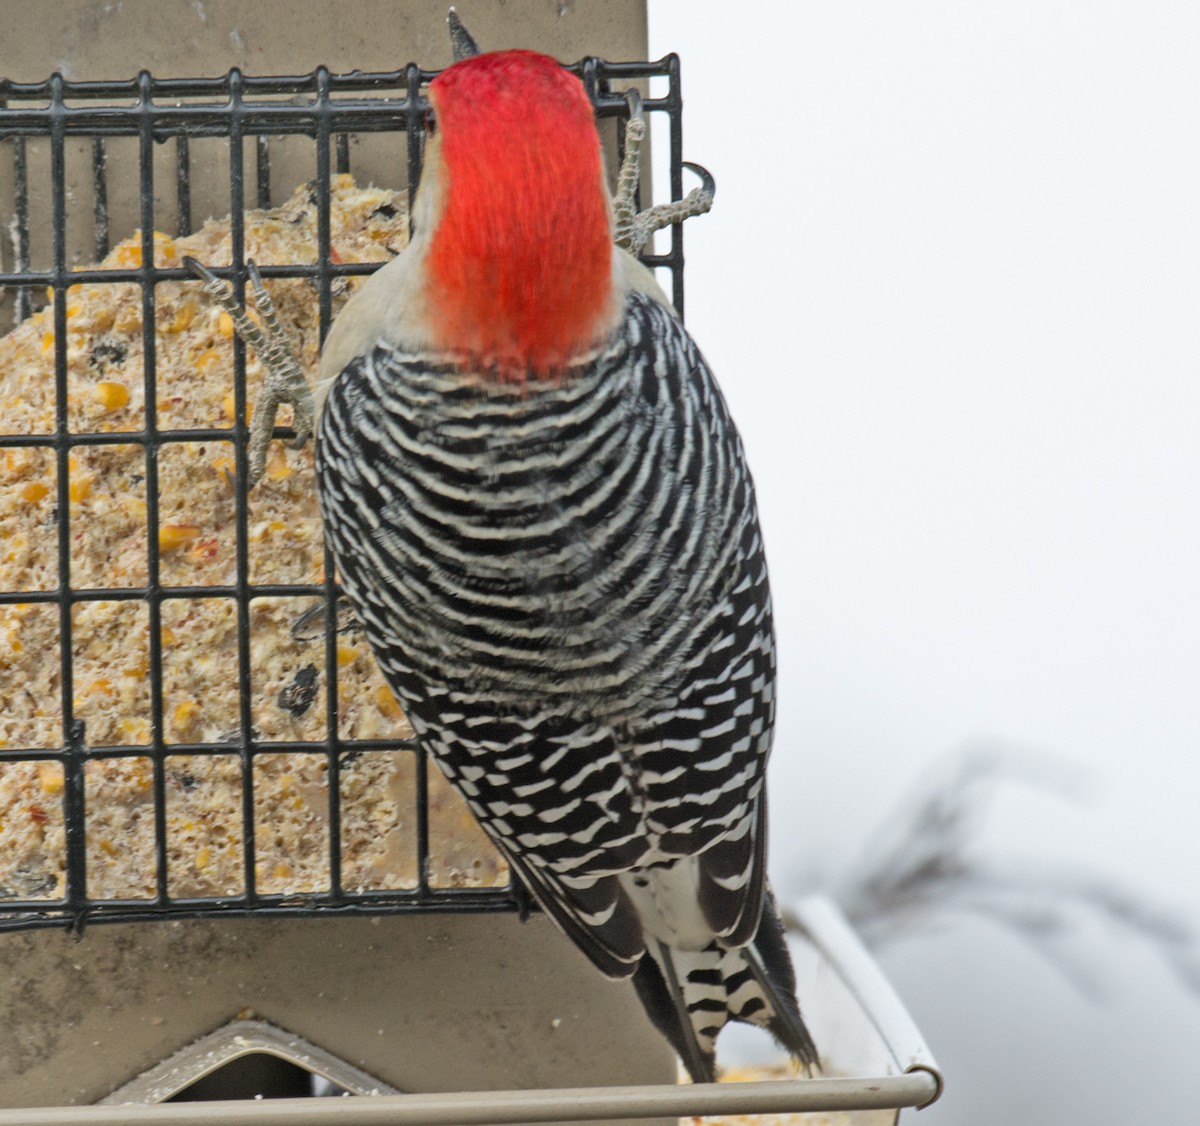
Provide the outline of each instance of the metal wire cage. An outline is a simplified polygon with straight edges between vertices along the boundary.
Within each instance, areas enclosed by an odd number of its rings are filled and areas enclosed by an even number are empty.
[[[155,231],[193,232],[196,184],[203,178],[227,188],[232,265],[213,271],[230,281],[239,300],[247,291],[245,209],[268,208],[280,198],[280,152],[308,169],[316,218],[316,258],[309,264],[263,266],[265,279],[305,279],[311,287],[323,340],[333,317],[334,293],[341,279],[369,273],[379,265],[342,263],[332,254],[330,176],[350,172],[367,141],[391,146],[395,173],[411,201],[421,170],[427,102],[422,92],[435,73],[413,65],[393,72],[334,74],[323,68],[299,77],[156,78],[148,72],[123,82],[70,82],[58,74],[41,83],[0,82],[0,157],[11,165],[10,268],[0,273],[3,307],[18,326],[36,313],[47,321],[43,345],[53,362],[53,425],[44,433],[14,433],[3,402],[4,372],[0,369],[0,462],[37,451],[54,473],[20,485],[0,475],[0,503],[17,503],[16,489],[45,491],[57,556],[56,580],[42,589],[0,589],[0,612],[22,608],[54,618],[58,642],[39,657],[55,666],[56,699],[26,699],[24,706],[53,720],[54,739],[0,742],[0,772],[46,770],[43,800],[12,806],[7,815],[48,826],[46,848],[58,848],[61,876],[50,889],[0,879],[0,930],[210,915],[378,914],[411,911],[525,910],[520,887],[441,887],[430,876],[429,772],[416,744],[402,738],[351,738],[339,727],[337,589],[328,558],[322,582],[258,582],[249,566],[251,497],[247,487],[247,353],[239,341],[232,341],[232,408],[228,426],[159,427],[157,414],[160,335],[154,314],[162,285],[192,278],[182,266],[155,262]],[[82,426],[69,409],[71,383],[68,326],[70,292],[77,285],[136,286],[140,305],[145,419],[139,430]],[[320,738],[264,741],[256,731],[248,687],[253,674],[252,602],[268,598],[292,598],[321,604],[325,727]],[[232,453],[233,581],[217,584],[175,582],[162,564],[159,467],[187,443],[226,442]],[[237,727],[221,741],[175,741],[167,731],[163,665],[171,643],[163,619],[188,600],[216,600],[236,616]],[[87,525],[72,518],[71,464],[77,450],[136,446],[145,498],[144,579],[128,585],[74,579],[71,568]],[[264,890],[257,863],[256,761],[281,756],[319,756],[325,781],[327,885],[313,891]],[[91,744],[76,700],[80,645],[75,610],[99,602],[136,606],[146,622],[146,738]],[[193,756],[224,756],[236,774],[235,837],[240,838],[240,888],[225,894],[180,894],[173,892],[168,788],[180,781],[168,764]],[[375,887],[346,877],[343,850],[344,779],[358,757],[371,752],[401,753],[412,759],[405,817],[414,826],[415,876],[408,886]],[[146,764],[144,824],[152,873],[149,894],[106,896],[89,890],[89,867],[98,857],[91,822],[105,800],[94,770],[105,759]],[[575,64],[612,150],[620,156],[624,122],[637,106],[668,123],[671,199],[683,198],[679,59],[672,55],[657,62],[611,63],[593,57]],[[642,256],[647,265],[669,271],[675,306],[683,309],[683,246],[680,226],[673,226],[666,252]],[[93,252],[97,263],[110,251],[114,233],[138,228],[139,260],[113,268],[77,265]],[[0,678],[13,676],[0,633]],[[0,861],[9,826],[0,817]]]

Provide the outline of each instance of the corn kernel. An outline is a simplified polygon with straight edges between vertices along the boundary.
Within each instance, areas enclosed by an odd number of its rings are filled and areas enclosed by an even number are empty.
[[[282,449],[276,444],[271,447],[271,452],[266,465],[265,474],[268,479],[277,481],[285,479],[293,475],[294,471]]]
[[[236,401],[233,393],[229,392],[223,398],[222,402],[223,414],[227,420],[233,421],[235,417]],[[248,401],[245,408],[245,414],[246,422],[249,423],[252,415],[252,406]]]
[[[226,478],[233,478],[236,473],[236,463],[232,457],[224,456],[220,456],[213,461],[212,466],[213,470],[219,477]]]
[[[339,667],[344,667],[352,663],[357,658],[359,650],[353,646],[339,645],[337,648],[337,663]]]
[[[140,267],[142,263],[142,253],[140,244],[135,243],[131,240],[117,248],[115,259],[117,266]],[[140,234],[133,236],[140,240]]]
[[[172,321],[166,327],[166,331],[173,333],[179,333],[189,328],[196,316],[196,307],[191,301],[180,307]]]
[[[21,488],[19,495],[20,499],[27,503],[35,503],[41,500],[47,496],[50,490],[48,485],[43,482],[37,481],[27,483]]]
[[[62,767],[56,763],[41,760],[38,765],[39,781],[44,792],[49,795],[59,794],[63,789],[64,783]]]
[[[70,480],[68,490],[71,501],[78,503],[85,499],[90,493],[94,479],[93,475],[81,475]]]
[[[48,352],[54,347],[55,335],[53,331],[48,331],[43,335],[41,345],[43,352]]]
[[[132,334],[138,331],[142,324],[140,307],[131,304],[123,307],[114,319],[114,328],[123,333]]]
[[[132,664],[125,667],[121,670],[123,676],[134,678],[144,678],[148,670],[148,663],[147,658],[143,657]]]
[[[198,369],[202,371],[206,371],[221,361],[221,354],[215,348],[209,348],[198,354],[195,362]]]
[[[110,856],[116,856],[118,851],[113,843],[107,839],[102,839],[98,846],[101,851]]]
[[[155,260],[161,260],[162,264],[169,264],[175,261],[178,256],[175,240],[160,231],[154,231],[153,236],[155,247]]]
[[[390,689],[386,685],[381,685],[375,690],[374,697],[378,711],[386,717],[399,722],[403,717],[403,712],[398,701]]]
[[[209,866],[212,854],[211,849],[206,846],[201,848],[197,853],[195,858],[194,865],[197,870],[202,870]]]
[[[160,636],[162,647],[168,647],[174,645],[177,639],[177,635],[171,627],[163,626],[160,631]]]
[[[225,339],[231,339],[234,333],[234,327],[232,318],[228,312],[223,310],[218,314],[216,327],[218,334]]]
[[[140,522],[144,522],[147,517],[147,505],[145,500],[139,497],[127,496],[123,496],[119,499],[121,504],[128,514]]]
[[[176,549],[198,538],[200,534],[200,529],[197,525],[176,523],[167,523],[160,526],[158,538],[160,552],[168,552]]]
[[[177,705],[174,711],[174,721],[178,727],[185,730],[191,727],[199,718],[201,711],[200,705],[196,701],[186,700]]]
[[[249,539],[253,542],[260,542],[266,537],[268,530],[268,526],[267,522],[259,522],[250,526],[248,533]]]
[[[110,696],[113,695],[114,691],[112,684],[107,678],[102,677],[96,679],[91,682],[87,689],[88,695],[99,694]]]
[[[124,407],[130,402],[130,390],[123,384],[111,381],[101,381],[94,386],[93,395],[104,410],[109,411],[114,411]]]
[[[9,536],[4,545],[9,549],[4,556],[5,562],[11,563],[17,561],[27,562],[30,554],[30,540],[25,534],[17,533]]]
[[[40,465],[38,451],[27,449],[14,449],[6,451],[6,464],[12,476],[22,476]]]
[[[274,867],[272,874],[277,879],[285,879],[290,877],[294,874],[291,866],[284,862],[277,862]]]
[[[147,722],[143,719],[127,719],[120,721],[120,729],[126,737],[126,741],[132,743],[144,743],[148,741],[149,729]]]

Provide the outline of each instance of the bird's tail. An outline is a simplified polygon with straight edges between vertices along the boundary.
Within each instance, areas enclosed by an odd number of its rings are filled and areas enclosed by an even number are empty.
[[[728,1021],[739,1021],[765,1028],[809,1072],[818,1067],[818,1053],[799,1011],[795,993],[795,977],[783,930],[769,892],[755,939],[744,947],[726,949],[716,943],[695,952],[653,942],[632,979],[649,1017],[680,1055],[694,1082],[715,1082],[715,1050],[717,1036]]]

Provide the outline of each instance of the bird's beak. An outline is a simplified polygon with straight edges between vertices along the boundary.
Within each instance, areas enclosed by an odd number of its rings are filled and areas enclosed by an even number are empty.
[[[455,62],[481,54],[480,49],[461,21],[454,7],[450,7],[448,12],[447,19],[452,48],[453,58]]]

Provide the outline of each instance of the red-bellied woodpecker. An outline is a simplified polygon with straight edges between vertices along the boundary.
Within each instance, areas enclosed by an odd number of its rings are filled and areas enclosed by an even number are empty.
[[[514,50],[465,57],[436,78],[428,89],[437,129],[428,142],[410,246],[362,287],[341,313],[324,347],[318,390],[317,470],[323,519],[343,588],[416,734],[546,912],[605,975],[632,978],[648,1013],[680,1054],[695,1081],[713,1080],[716,1036],[730,1019],[764,1026],[807,1066],[817,1057],[796,1005],[793,970],[765,875],[765,771],[775,715],[775,657],[768,580],[752,484],[737,432],[708,366],[646,269],[613,243],[614,222],[592,110],[580,81],[547,56]]]

